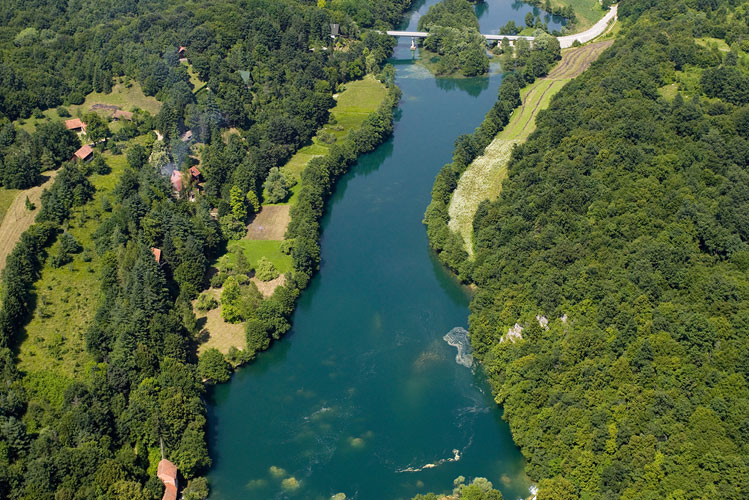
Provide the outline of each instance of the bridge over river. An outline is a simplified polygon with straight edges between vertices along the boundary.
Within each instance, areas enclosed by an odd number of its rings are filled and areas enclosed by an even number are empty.
[[[613,5],[610,9],[608,13],[593,26],[584,32],[557,37],[561,48],[570,48],[576,40],[581,43],[585,43],[595,38],[601,34],[607,29],[609,22],[617,17],[617,5]],[[516,40],[525,39],[532,43],[535,37],[531,36],[492,34],[481,34],[487,41],[495,41],[508,40],[512,46]],[[397,37],[411,37],[413,40],[417,38],[426,38],[429,33],[421,31],[404,31],[393,30],[385,32],[389,35]]]

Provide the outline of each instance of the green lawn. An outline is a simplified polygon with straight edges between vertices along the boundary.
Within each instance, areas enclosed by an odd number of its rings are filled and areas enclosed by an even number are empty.
[[[233,253],[234,248],[241,248],[243,251],[250,265],[254,268],[261,257],[264,257],[273,263],[276,268],[283,274],[292,270],[292,261],[291,256],[282,253],[280,249],[281,241],[275,240],[257,240],[241,239],[243,240],[230,241],[227,246],[228,252],[218,259],[217,266],[220,269],[228,264],[233,264],[236,259]]]
[[[525,88],[521,94],[524,104],[519,108],[514,111],[507,126],[499,133],[498,138],[504,140],[524,141],[535,129],[535,117],[539,111],[545,109],[548,105],[551,99],[570,79],[565,79],[555,80],[539,79],[531,85]]]
[[[101,213],[101,201],[104,196],[109,196],[126,165],[125,155],[114,156],[104,154],[112,170],[106,175],[93,174],[89,178],[96,188],[94,199],[83,207],[76,209],[71,217],[68,230],[83,247],[91,258],[89,262],[84,262],[84,253],[76,254],[71,263],[59,268],[52,268],[49,257],[42,270],[40,279],[33,285],[37,303],[33,316],[26,328],[26,337],[19,347],[19,368],[28,374],[26,378],[30,389],[48,387],[49,380],[62,381],[57,386],[64,388],[63,380],[81,377],[86,366],[93,361],[85,349],[84,333],[93,318],[98,305],[100,282],[99,278],[100,258],[93,249],[92,234],[98,226],[97,218],[106,216]],[[45,392],[35,391],[38,398],[48,399],[54,404],[54,391],[45,388]],[[59,242],[55,242],[48,251],[50,256],[57,254]]]

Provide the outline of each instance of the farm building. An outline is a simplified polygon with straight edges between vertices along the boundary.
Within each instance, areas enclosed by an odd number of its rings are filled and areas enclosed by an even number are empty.
[[[79,160],[83,161],[87,161],[91,159],[93,155],[93,150],[90,145],[84,145],[76,151],[71,159],[71,161]]]
[[[78,132],[85,132],[86,127],[86,123],[78,118],[67,120],[65,122],[65,126],[67,130],[72,130]]]
[[[191,176],[193,180],[198,181],[202,180],[201,179],[201,173],[197,166],[191,166],[189,170]]]

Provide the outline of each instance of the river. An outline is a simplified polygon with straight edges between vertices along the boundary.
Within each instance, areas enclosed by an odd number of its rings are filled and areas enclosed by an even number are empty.
[[[213,500],[298,498],[327,500],[339,492],[360,500],[407,499],[418,493],[448,491],[457,475],[488,477],[508,500],[529,496],[523,458],[514,443],[479,366],[468,367],[466,356],[456,361],[458,350],[443,338],[451,329],[467,327],[469,296],[434,259],[421,221],[436,173],[450,158],[455,138],[476,128],[496,99],[501,74],[472,79],[436,79],[413,60],[409,39],[402,39],[391,61],[397,69],[396,82],[403,92],[392,138],[359,161],[339,183],[322,222],[322,268],[298,300],[291,332],[251,364],[238,370],[229,382],[211,390],[208,410],[210,450],[214,463],[209,475]],[[482,30],[511,19],[521,21],[532,7],[503,0],[488,1],[481,16]],[[434,0],[418,3],[407,24],[410,30]]]

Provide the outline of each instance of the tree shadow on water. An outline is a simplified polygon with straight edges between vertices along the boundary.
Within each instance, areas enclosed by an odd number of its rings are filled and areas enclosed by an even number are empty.
[[[477,97],[489,87],[490,79],[487,77],[463,78],[446,78],[436,77],[435,80],[439,89],[447,91],[458,90],[464,91],[472,97]]]

